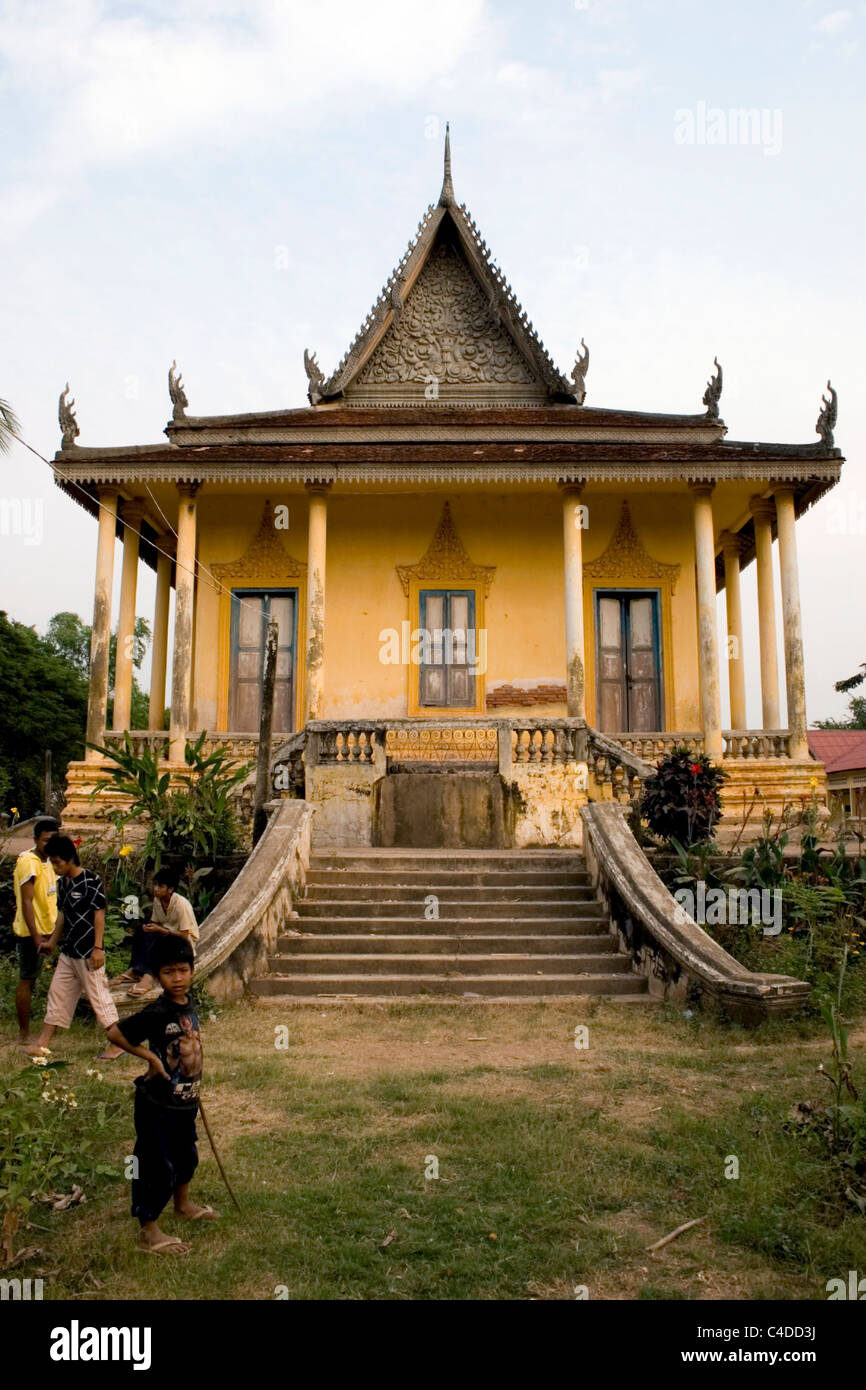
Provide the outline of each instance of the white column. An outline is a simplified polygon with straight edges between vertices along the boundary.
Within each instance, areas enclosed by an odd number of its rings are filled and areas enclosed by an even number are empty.
[[[177,537],[175,619],[170,727],[170,761],[182,762],[189,725],[192,681],[192,653],[195,563],[196,547],[196,495],[198,484],[187,484],[178,486],[179,502]]]
[[[581,500],[583,491],[582,485],[572,485],[562,489],[563,507],[566,654],[567,660],[567,712],[569,717],[585,718],[585,650],[582,547],[582,516]]]
[[[134,663],[133,656],[135,616],[140,540],[140,526],[143,510],[132,503],[122,508],[122,517],[124,524],[123,557],[115,665],[114,698],[112,728],[117,731],[129,730],[131,719],[131,704]]]
[[[99,497],[98,537],[91,644],[86,737],[87,743],[103,744],[107,712],[110,631],[118,492],[113,489],[100,489]],[[86,761],[99,760],[99,755],[88,747],[85,753]]]
[[[710,758],[720,761],[723,755],[721,724],[717,626],[716,615],[715,546],[710,484],[693,484],[694,524],[698,612],[698,636],[701,719],[705,751]]]
[[[731,727],[735,730],[746,730],[746,703],[743,646],[743,632],[740,575],[740,542],[738,536],[726,531],[722,536],[725,574],[726,608],[728,643],[728,668],[731,721]]]
[[[790,756],[801,761],[809,758],[808,746],[805,695],[805,680],[796,538],[795,530],[796,520],[793,488],[783,487],[775,489],[780,568],[785,655],[788,726],[790,733]]]
[[[166,554],[159,553],[157,558],[156,589],[153,626],[152,659],[148,722],[150,730],[162,730],[164,721],[168,639],[168,630],[171,578],[171,558]],[[160,536],[157,543],[164,549],[166,543],[166,537]]]
[[[778,730],[781,722],[780,711],[775,602],[772,550],[772,528],[773,504],[771,500],[755,497],[749,501],[754,523],[756,558],[763,729]]]
[[[328,484],[306,486],[309,498],[307,595],[306,603],[305,698],[306,721],[322,718],[324,687],[325,578],[326,572],[327,507]]]

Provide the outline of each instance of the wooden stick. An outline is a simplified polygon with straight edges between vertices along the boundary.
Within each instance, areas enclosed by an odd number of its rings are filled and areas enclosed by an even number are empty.
[[[220,1172],[228,1192],[237,1211],[240,1213],[241,1209],[229,1182],[218,1153],[210,1127],[200,1097],[199,1100],[199,1112]]]
[[[706,1215],[682,1224],[666,1236],[645,1249],[649,1252],[657,1251],[682,1234],[707,1219]]]

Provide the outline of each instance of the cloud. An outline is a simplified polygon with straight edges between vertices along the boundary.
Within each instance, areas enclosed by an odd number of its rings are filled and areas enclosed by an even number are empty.
[[[816,31],[830,35],[834,35],[842,31],[851,21],[853,17],[851,10],[844,9],[830,12],[817,21],[813,27]]]
[[[39,185],[13,188],[18,226],[31,203],[40,212],[53,186],[56,198],[84,169],[113,166],[156,155],[177,158],[204,140],[233,146],[261,131],[263,123],[309,130],[311,120],[357,115],[371,103],[407,98],[427,81],[449,73],[478,39],[485,20],[485,0],[438,0],[435,8],[405,6],[400,0],[369,0],[363,7],[350,0],[331,0],[326,11],[284,0],[181,0],[172,6],[151,2],[124,19],[107,0],[44,0],[38,6],[14,0],[0,8],[0,56],[6,61],[6,100],[23,112],[42,95],[51,97],[42,107],[53,112],[40,127],[38,113],[31,117],[41,138]]]

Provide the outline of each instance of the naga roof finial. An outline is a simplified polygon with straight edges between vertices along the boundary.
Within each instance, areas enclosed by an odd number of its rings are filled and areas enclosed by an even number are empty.
[[[717,357],[714,357],[715,372],[708,381],[701,402],[707,407],[706,412],[707,419],[719,420],[719,401],[722,393],[723,373]]]
[[[316,353],[304,349],[304,364],[308,382],[308,398],[314,407],[322,398],[322,388],[325,383],[325,378],[318,364]]]
[[[439,200],[439,206],[449,207],[454,205],[455,200],[451,170],[450,122],[446,122],[446,127],[444,153],[444,167],[443,182]]]
[[[828,379],[827,386],[828,396],[822,395],[821,400],[822,404],[815,428],[821,439],[823,445],[829,448],[834,447],[834,430],[837,420],[837,394]]]
[[[571,382],[576,402],[579,406],[584,403],[586,395],[586,377],[589,365],[589,351],[582,337],[576,360],[571,375]]]
[[[176,359],[172,362],[168,375],[168,386],[173,409],[173,421],[179,421],[185,419],[185,411],[189,404],[183,384],[182,377],[177,368]]]
[[[79,431],[77,420],[74,412],[75,402],[70,395],[70,387],[68,381],[59,398],[58,418],[62,433],[61,450],[74,447]]]

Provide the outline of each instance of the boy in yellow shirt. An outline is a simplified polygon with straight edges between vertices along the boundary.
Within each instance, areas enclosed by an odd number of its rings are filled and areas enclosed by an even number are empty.
[[[42,966],[57,944],[55,929],[57,914],[56,874],[47,856],[46,845],[59,828],[58,822],[51,818],[39,818],[33,826],[34,849],[20,854],[17,858],[13,876],[16,911],[13,927],[18,955],[19,979],[16,991],[16,1010],[19,1028],[19,1041],[24,1046],[29,1040],[33,985]]]

